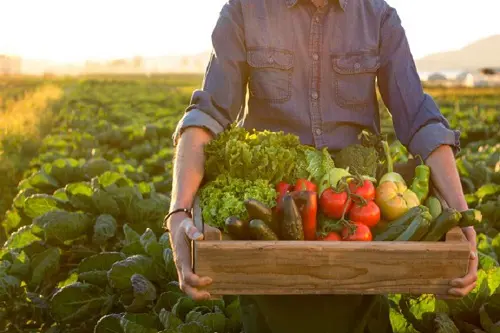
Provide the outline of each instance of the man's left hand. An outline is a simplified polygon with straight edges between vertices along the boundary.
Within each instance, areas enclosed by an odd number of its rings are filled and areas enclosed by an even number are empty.
[[[477,277],[478,261],[477,249],[476,240],[476,230],[472,227],[462,228],[466,237],[470,244],[470,252],[468,272],[466,276],[451,281],[452,288],[449,290],[449,294],[454,298],[458,297],[459,298],[463,297],[470,293],[476,286]]]

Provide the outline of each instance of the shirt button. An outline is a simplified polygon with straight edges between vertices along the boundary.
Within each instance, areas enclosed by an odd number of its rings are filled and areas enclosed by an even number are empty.
[[[354,67],[355,67],[356,70],[359,70],[361,66],[360,63],[355,63]]]
[[[316,62],[319,58],[319,55],[316,53],[313,54],[313,58]]]
[[[318,24],[320,20],[320,19],[317,15],[315,18],[315,20]]]
[[[322,130],[318,128],[318,129],[315,130],[315,132],[317,135],[321,135],[322,134]]]
[[[268,62],[272,64],[274,61],[273,57],[269,57],[268,60]]]
[[[318,93],[317,92],[313,92],[311,95],[311,96],[314,100],[318,99]]]

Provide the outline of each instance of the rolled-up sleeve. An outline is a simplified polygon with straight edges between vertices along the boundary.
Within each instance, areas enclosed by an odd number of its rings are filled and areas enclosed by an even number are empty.
[[[456,154],[460,151],[460,132],[451,129],[448,121],[441,113],[439,108],[431,97],[424,92],[406,36],[399,17],[395,9],[388,5],[381,25],[380,64],[377,80],[381,96],[392,117],[397,138],[406,146],[411,154],[415,156],[420,155],[424,160],[437,148],[442,145],[450,145]]]
[[[240,0],[230,0],[224,5],[212,34],[212,42],[213,50],[206,71],[201,89],[194,92],[190,101],[190,105],[179,122],[173,135],[174,146],[184,130],[189,127],[202,127],[217,135],[235,121],[244,107],[248,74],[243,26],[243,15]]]

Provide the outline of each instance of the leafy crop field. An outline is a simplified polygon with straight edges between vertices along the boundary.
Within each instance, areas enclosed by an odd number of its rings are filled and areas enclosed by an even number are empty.
[[[212,301],[194,302],[179,290],[168,234],[163,231],[161,224],[168,207],[171,187],[172,133],[189,100],[191,93],[201,82],[200,76],[147,77],[101,77],[44,81],[32,79],[0,80],[0,160],[4,166],[10,161],[26,161],[8,165],[2,173],[12,172],[5,183],[0,184],[1,196],[6,202],[0,213],[1,226],[0,239],[4,244],[0,251],[0,332],[100,332],[241,333],[238,298],[234,296]],[[469,205],[482,211],[484,224],[477,229],[481,269],[477,288],[462,301],[442,301],[429,294],[415,297],[391,295],[391,319],[395,332],[435,332],[434,320],[444,323],[440,332],[497,332],[500,328],[500,237],[500,92],[492,89],[453,90],[427,90],[435,97],[453,126],[460,128],[463,134],[462,149],[457,161]],[[17,104],[18,115],[27,114],[33,122],[21,122],[16,135],[9,132],[15,122],[8,112]],[[386,111],[382,109],[383,131],[392,133],[392,123]],[[399,162],[408,158],[403,146],[393,153]],[[49,118],[49,125],[41,121]]]

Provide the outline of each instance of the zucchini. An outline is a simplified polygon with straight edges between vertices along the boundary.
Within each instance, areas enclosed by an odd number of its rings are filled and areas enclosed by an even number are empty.
[[[396,238],[395,241],[419,241],[425,236],[428,231],[430,226],[430,221],[423,215],[425,214],[420,214],[411,222],[407,229]]]
[[[447,232],[453,228],[458,225],[461,218],[461,214],[456,210],[452,208],[446,208],[434,222],[431,227],[428,233],[424,238],[423,241],[439,241]]]
[[[482,215],[481,211],[474,209],[468,209],[468,210],[461,212],[461,218],[459,222],[459,225],[461,228],[470,227],[470,226],[475,227],[479,226],[482,222]]]
[[[410,209],[403,215],[397,219],[393,221],[388,223],[388,226],[386,230],[379,233],[375,236],[374,241],[391,241],[397,238],[402,232],[406,230],[406,229],[415,218],[421,214],[427,209],[422,206],[417,206]]]
[[[281,236],[283,240],[304,240],[304,234],[302,220],[301,215],[293,198],[291,195],[287,194],[283,199],[283,219],[281,225]]]
[[[249,222],[249,228],[250,234],[254,240],[267,240],[269,241],[278,240],[278,237],[264,221],[258,219],[254,219]]]
[[[249,215],[249,220],[257,219],[261,220],[267,224],[273,231],[274,233],[278,233],[279,231],[277,220],[273,217],[273,213],[271,209],[264,204],[254,199],[248,199],[244,201],[245,207]]]
[[[231,237],[234,239],[239,240],[243,240],[248,239],[248,224],[236,217],[233,216],[226,218],[225,223],[226,229]]]
[[[431,222],[433,222],[442,212],[442,206],[440,201],[434,196],[429,196],[425,201],[425,205],[429,210],[429,211],[432,216],[432,218]]]

